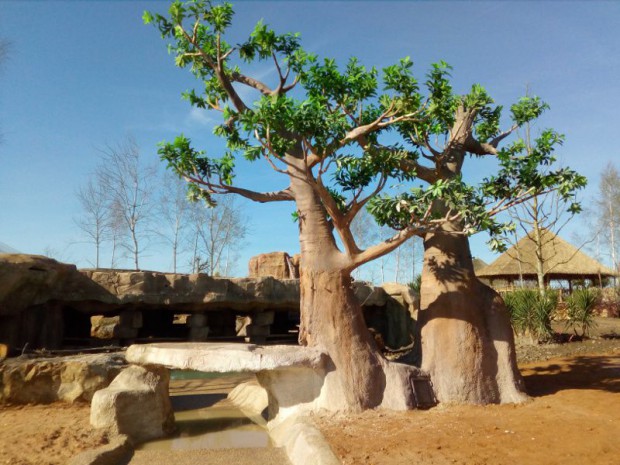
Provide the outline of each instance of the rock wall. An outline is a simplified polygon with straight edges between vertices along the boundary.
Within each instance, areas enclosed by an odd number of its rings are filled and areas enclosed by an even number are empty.
[[[45,257],[13,254],[0,255],[0,343],[18,352],[25,346],[30,349],[42,348],[53,349],[68,345],[81,346],[93,343],[91,337],[105,339],[111,343],[128,344],[138,340],[167,339],[202,341],[220,337],[261,344],[278,337],[296,338],[294,332],[299,321],[299,283],[297,279],[276,278],[272,276],[256,276],[248,278],[216,278],[201,274],[188,275],[145,271],[81,270]],[[367,323],[380,333],[386,346],[395,349],[410,344],[414,332],[415,302],[408,287],[397,284],[387,284],[382,288],[355,281],[356,296],[363,305]],[[297,273],[299,259],[281,252],[259,256],[250,266],[254,275]]]

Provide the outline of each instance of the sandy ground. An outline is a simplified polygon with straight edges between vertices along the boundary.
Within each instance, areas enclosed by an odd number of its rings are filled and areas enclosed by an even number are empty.
[[[99,431],[93,430],[89,424],[89,405],[83,404],[73,405],[61,403],[46,405],[0,406],[0,465],[65,465],[71,457],[82,451],[100,446],[107,443],[107,437]]]
[[[491,464],[495,465],[530,464],[542,465],[565,464],[620,465],[620,342],[615,350],[606,354],[581,355],[522,365],[521,369],[532,400],[524,405],[439,407],[427,411],[387,412],[372,411],[343,417],[323,416],[314,418],[331,446],[344,464],[387,465],[408,465],[412,464],[435,465],[453,464],[472,465]]]
[[[569,464],[620,465],[620,339],[609,338],[519,349],[520,363],[532,401],[523,405],[439,407],[427,411],[389,412],[370,411],[359,415],[314,417],[317,423],[344,464],[385,465],[501,464]],[[0,406],[0,465],[65,465],[70,457],[86,449],[107,443],[105,435],[91,429],[88,422],[89,406],[57,403],[52,405],[24,406]],[[200,392],[200,382],[176,382],[174,389],[177,393]],[[236,464],[233,451],[222,463]],[[620,327],[620,320],[614,319],[614,327]],[[212,387],[203,393],[214,393]],[[603,335],[607,328],[600,328]]]

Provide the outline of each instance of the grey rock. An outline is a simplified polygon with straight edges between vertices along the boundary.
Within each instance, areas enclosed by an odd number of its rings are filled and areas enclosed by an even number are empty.
[[[169,380],[168,370],[162,367],[146,366],[130,366],[122,371],[107,388],[96,392],[92,399],[90,421],[92,426],[96,428],[103,428],[116,434],[125,434],[137,442],[141,442],[166,436],[174,431],[174,416],[168,394]]]

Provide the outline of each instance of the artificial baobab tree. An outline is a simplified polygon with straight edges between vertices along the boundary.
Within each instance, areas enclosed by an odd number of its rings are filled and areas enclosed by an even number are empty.
[[[414,168],[417,177],[429,183],[429,188],[374,201],[380,214],[383,207],[388,206],[384,221],[395,227],[405,227],[408,218],[395,216],[389,207],[390,203],[408,214],[429,207],[432,216],[445,218],[435,229],[422,233],[424,249],[420,310],[422,367],[430,375],[439,401],[476,403],[513,402],[523,398],[521,381],[516,368],[513,337],[506,308],[500,296],[476,278],[468,240],[468,231],[487,230],[491,235],[490,245],[497,249],[505,247],[500,237],[515,227],[512,223],[500,223],[494,219],[498,213],[555,191],[571,213],[581,208],[574,200],[574,192],[585,185],[585,178],[566,168],[549,169],[555,161],[554,150],[563,137],[552,130],[544,130],[532,145],[518,137],[500,149],[500,144],[518,129],[539,117],[548,106],[537,97],[524,97],[510,107],[510,127],[503,131],[500,127],[502,107],[497,106],[481,86],[474,85],[469,95],[462,96],[454,94],[448,78],[450,67],[440,63],[433,70],[430,90],[438,95],[437,110],[428,113],[425,124],[415,122],[401,125],[399,131],[419,152],[420,156]],[[494,157],[498,164],[497,172],[482,182],[477,191],[464,184],[462,176],[463,166],[479,157]],[[470,206],[453,216],[460,204]],[[431,200],[426,200],[434,190],[437,195]]]
[[[437,346],[423,345],[432,361],[456,344],[461,351],[495,351],[495,359],[486,356],[482,366],[472,357],[464,357],[458,370],[469,375],[459,386],[478,395],[464,396],[440,389],[440,401],[489,402],[516,402],[525,398],[513,354],[512,333],[499,297],[486,293],[479,296],[482,317],[472,314],[473,308],[454,307],[450,292],[467,277],[462,275],[471,265],[466,235],[482,229],[497,234],[507,227],[494,220],[494,215],[542,190],[572,188],[573,173],[568,170],[539,174],[537,167],[551,158],[548,150],[528,160],[517,143],[500,152],[496,145],[506,137],[498,129],[500,113],[482,87],[476,86],[465,96],[452,94],[444,62],[435,65],[422,86],[413,75],[409,58],[383,69],[381,76],[375,68],[368,69],[353,57],[341,68],[331,59],[320,59],[304,51],[296,34],[278,35],[261,21],[246,41],[234,47],[226,41],[226,33],[233,19],[233,6],[205,1],[173,2],[166,16],[147,12],[144,16],[145,23],[155,23],[175,57],[176,66],[189,69],[200,82],[201,91],[189,91],[184,96],[196,107],[221,113],[222,124],[215,128],[214,134],[225,139],[228,148],[216,156],[197,150],[184,135],[160,146],[160,154],[169,166],[189,182],[191,190],[210,203],[219,195],[238,195],[259,203],[278,202],[294,204],[299,225],[301,310],[300,343],[326,352],[332,360],[339,387],[333,396],[343,402],[340,407],[352,410],[395,405],[391,399],[396,395],[408,399],[398,405],[413,405],[412,379],[416,370],[385,360],[369,333],[351,285],[351,273],[359,266],[386,255],[416,235],[425,237],[427,288],[428,313],[438,318],[466,320],[469,326],[448,326],[444,335],[438,327],[427,332]],[[262,161],[282,176],[282,185],[272,190],[257,191],[235,184],[235,165],[244,162]],[[367,206],[379,222],[395,229],[394,236],[361,249],[350,228],[354,218]],[[499,158],[498,172],[479,187],[465,184],[460,171],[466,154],[482,155],[488,152]],[[243,71],[245,64],[258,61],[273,64],[275,81],[269,84]],[[434,385],[445,386],[456,370],[444,373],[427,363]],[[430,134],[447,135],[445,148],[426,153]],[[426,184],[396,194],[387,190],[392,183],[404,186],[417,178]],[[516,113],[537,105],[529,98],[516,106]],[[400,143],[386,137],[389,130],[402,136]],[[514,124],[538,116],[533,110]],[[425,166],[421,161],[430,156],[435,165]],[[458,295],[472,297],[474,288]],[[506,346],[499,350],[497,338]]]

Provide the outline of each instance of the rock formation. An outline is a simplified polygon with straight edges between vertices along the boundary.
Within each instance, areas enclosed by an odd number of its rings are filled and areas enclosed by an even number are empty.
[[[118,354],[93,354],[86,355],[59,357],[49,357],[32,359],[25,357],[9,358],[0,365],[0,403],[49,403],[57,401],[75,402],[77,401],[90,402],[95,392],[109,385],[114,378],[126,364],[123,356]]]
[[[281,251],[254,257],[250,265],[252,278],[218,278],[200,274],[187,275],[146,271],[81,270],[45,257],[13,254],[0,255],[0,343],[12,348],[14,356],[25,347],[55,349],[65,345],[82,346],[96,343],[93,338],[104,339],[105,343],[128,344],[137,340],[160,339],[199,341],[218,339],[235,340],[262,344],[274,340],[294,340],[296,327],[299,322],[300,281],[286,278],[298,272],[298,260]],[[355,281],[355,294],[363,306],[366,320],[381,336],[387,346],[394,349],[411,344],[415,303],[407,287],[399,284],[390,284],[382,288]],[[283,276],[278,279],[264,274]]]

